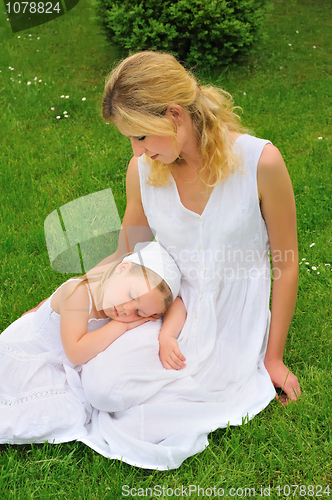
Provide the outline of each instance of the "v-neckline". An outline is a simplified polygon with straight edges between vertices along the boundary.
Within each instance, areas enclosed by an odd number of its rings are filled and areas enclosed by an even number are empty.
[[[198,213],[185,207],[181,200],[181,199],[177,185],[175,180],[172,174],[171,173],[172,182],[174,186],[176,194],[177,197],[180,205],[184,210],[195,216],[199,218],[203,218],[204,215],[207,210],[210,201],[216,189],[220,184],[220,183],[214,186],[207,201],[203,210],[201,214]],[[240,137],[242,137],[247,134],[242,134],[236,138],[233,144],[233,148],[234,147]]]
[[[175,180],[173,176],[174,175],[171,175],[172,179],[172,183],[173,183],[176,195],[179,203],[182,208],[182,209],[199,218],[202,218],[206,210],[212,196],[217,186],[214,186],[211,192],[203,210],[201,214],[192,210],[191,210],[185,206],[184,205],[181,200],[178,188]]]

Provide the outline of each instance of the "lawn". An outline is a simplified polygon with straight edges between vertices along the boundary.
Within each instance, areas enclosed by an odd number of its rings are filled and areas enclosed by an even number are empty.
[[[245,65],[203,76],[233,94],[236,105],[241,106],[243,123],[256,135],[272,141],[284,156],[293,184],[297,204],[300,277],[298,299],[286,346],[285,362],[299,378],[304,393],[298,402],[284,407],[275,400],[258,416],[242,427],[215,431],[210,437],[210,446],[202,453],[186,460],[179,469],[168,472],[142,470],[98,455],[83,444],[71,443],[62,445],[0,446],[0,491],[2,499],[117,499],[133,496],[174,499],[186,495],[192,498],[221,495],[221,488],[231,497],[238,487],[237,496],[267,496],[271,498],[328,496],[328,483],[332,491],[332,449],[331,386],[332,339],[331,316],[332,276],[332,170],[331,113],[332,91],[331,53],[332,41],[332,5],[325,0],[273,0],[264,25],[264,38],[253,57]],[[108,44],[94,19],[94,0],[81,0],[75,8],[64,16],[39,27],[13,34],[2,3],[0,11],[0,59],[1,143],[0,156],[1,214],[0,229],[1,249],[0,332],[24,312],[52,293],[67,276],[51,269],[44,234],[44,221],[48,215],[70,201],[107,188],[112,189],[120,217],[124,214],[126,166],[131,156],[130,143],[101,119],[100,104],[105,79],[116,59],[116,51]]]

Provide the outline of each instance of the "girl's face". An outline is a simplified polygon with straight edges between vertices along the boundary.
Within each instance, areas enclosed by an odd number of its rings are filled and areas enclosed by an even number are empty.
[[[155,287],[153,288],[147,283],[143,273],[136,275],[130,273],[131,262],[122,262],[116,269],[106,283],[102,304],[102,308],[105,314],[111,319],[123,322],[131,322],[139,319],[139,318],[162,314],[165,312],[165,307],[163,294]]]

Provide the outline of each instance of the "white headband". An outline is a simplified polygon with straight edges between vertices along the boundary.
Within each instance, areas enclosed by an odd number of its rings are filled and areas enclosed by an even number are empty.
[[[157,242],[146,243],[137,243],[132,254],[124,258],[122,262],[129,261],[143,266],[150,269],[160,276],[168,285],[173,295],[173,301],[177,297],[180,289],[181,273],[177,265],[174,260],[164,248]]]

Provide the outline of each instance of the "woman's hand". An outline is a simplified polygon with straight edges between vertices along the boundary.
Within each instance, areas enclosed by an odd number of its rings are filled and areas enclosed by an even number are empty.
[[[287,368],[283,362],[279,360],[271,361],[265,360],[265,366],[270,376],[271,380],[273,384],[276,388],[281,388],[284,394],[276,395],[276,399],[279,399],[282,404],[286,405],[290,401],[296,401],[301,394],[301,389],[297,377]]]
[[[186,366],[185,362],[186,360],[180,350],[178,346],[177,340],[172,336],[160,336],[159,341],[159,345],[160,347],[159,352],[159,356],[164,368],[169,369],[174,369],[178,370]]]

